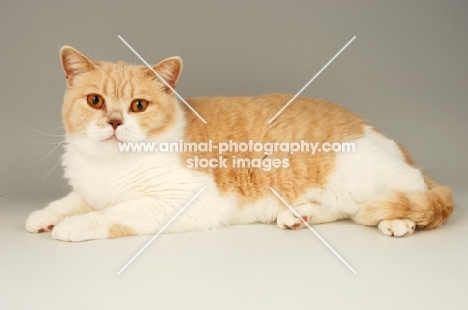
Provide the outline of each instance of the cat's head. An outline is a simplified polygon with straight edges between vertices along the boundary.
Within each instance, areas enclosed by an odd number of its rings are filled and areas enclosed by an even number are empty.
[[[67,88],[64,99],[62,114],[68,141],[89,149],[117,149],[117,142],[136,142],[153,141],[170,134],[177,121],[177,101],[171,89],[148,67],[128,64],[121,62],[115,63],[97,62],[90,59],[71,47],[65,46],[60,50],[60,55],[62,66],[65,72]],[[182,60],[178,57],[172,57],[164,60],[152,67],[173,89],[182,70]]]

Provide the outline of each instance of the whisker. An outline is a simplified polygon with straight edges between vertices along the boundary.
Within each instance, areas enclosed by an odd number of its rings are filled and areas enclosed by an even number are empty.
[[[62,124],[58,125],[58,126],[51,129],[50,130],[49,132],[55,131],[59,129],[64,129],[65,128],[63,124]]]
[[[49,132],[52,132],[57,131],[61,129],[65,129],[64,128],[62,125],[61,127],[57,127],[50,130]]]
[[[154,50],[148,55],[147,55],[145,59],[150,59],[156,51],[156,49],[152,49]]]
[[[52,137],[66,137],[66,135],[53,135],[42,132],[23,123],[22,124],[31,130],[42,135]]]
[[[64,140],[58,143],[57,144],[54,148],[42,157],[38,162],[40,162],[45,159],[45,158],[51,154],[59,147],[64,143],[67,141]]]
[[[43,179],[42,181],[45,182],[45,181],[50,174],[59,164],[62,160],[62,158],[60,158],[57,162],[52,169],[49,170],[49,171]]]
[[[94,59],[97,60],[99,63],[101,61],[100,57],[96,50],[94,46],[93,45],[93,50],[95,54],[97,57]]]
[[[31,142],[27,144],[34,145],[55,145],[60,144],[66,141],[64,140],[56,142]]]

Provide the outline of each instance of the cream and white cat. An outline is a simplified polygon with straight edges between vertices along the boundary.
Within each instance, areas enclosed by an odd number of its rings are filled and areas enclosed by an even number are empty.
[[[63,165],[72,190],[67,196],[30,215],[25,228],[32,233],[51,231],[53,238],[65,241],[77,241],[156,233],[203,187],[207,187],[165,231],[178,232],[211,229],[228,224],[275,223],[282,229],[297,229],[303,227],[302,223],[268,188],[274,188],[308,223],[315,224],[350,219],[360,224],[377,226],[384,235],[404,236],[412,233],[416,228],[427,229],[438,227],[449,217],[454,207],[450,190],[425,176],[414,165],[407,151],[395,142],[385,137],[359,117],[334,104],[315,99],[298,98],[269,125],[269,121],[293,96],[277,94],[254,97],[212,97],[191,99],[187,101],[206,121],[206,125],[183,104],[179,103],[173,92],[147,67],[121,63],[94,62],[71,47],[63,47],[60,52],[67,85],[63,108],[63,120],[67,135]],[[355,153],[301,152],[291,154],[278,150],[269,155],[259,152],[228,152],[222,155],[228,159],[236,156],[249,159],[278,159],[287,164],[270,170],[252,167],[188,168],[187,160],[196,156],[209,159],[219,157],[218,151],[166,152],[120,152],[118,144],[124,142],[206,142],[210,140],[215,144],[225,141],[290,142],[305,140],[318,143],[347,141],[355,144]],[[181,58],[171,57],[152,67],[174,88],[182,69]]]

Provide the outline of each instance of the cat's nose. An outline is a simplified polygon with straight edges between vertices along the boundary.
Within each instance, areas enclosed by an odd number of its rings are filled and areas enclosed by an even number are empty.
[[[108,120],[108,122],[111,126],[112,124],[113,129],[116,130],[118,126],[120,126],[122,124],[122,120],[118,119],[112,119]]]

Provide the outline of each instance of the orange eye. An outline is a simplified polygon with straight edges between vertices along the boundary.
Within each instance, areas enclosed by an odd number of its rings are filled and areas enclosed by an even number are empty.
[[[141,112],[145,111],[148,105],[149,104],[147,100],[141,99],[135,99],[131,104],[131,111],[136,112]]]
[[[102,97],[102,96],[96,94],[92,94],[87,96],[87,101],[88,105],[96,109],[100,109],[102,108],[104,104],[104,100]]]

